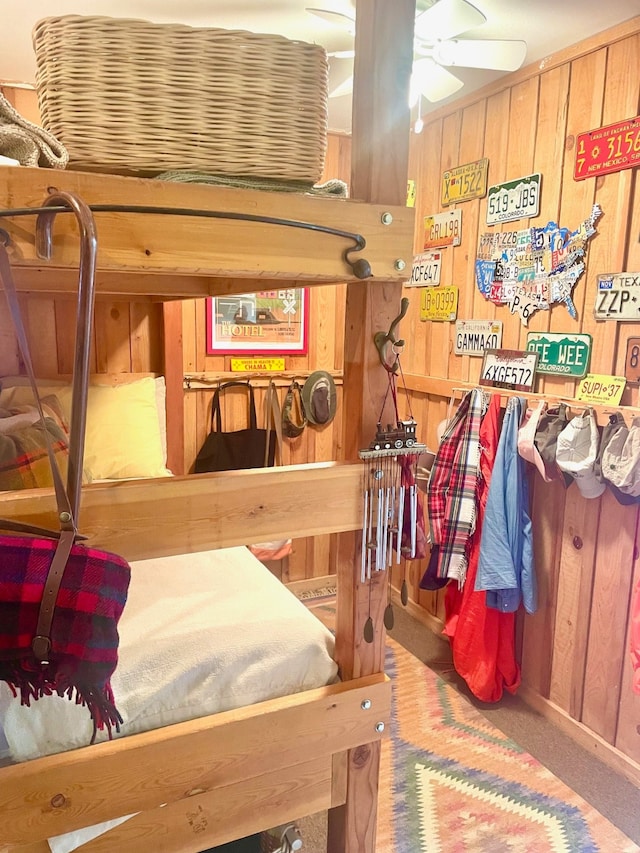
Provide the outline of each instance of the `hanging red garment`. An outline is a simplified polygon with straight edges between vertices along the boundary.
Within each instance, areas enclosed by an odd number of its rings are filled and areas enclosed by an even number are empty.
[[[478,565],[482,527],[489,486],[500,433],[500,395],[493,395],[480,427],[480,467],[481,475],[478,479],[477,504],[478,510],[476,528],[471,540],[467,575],[461,591],[456,583],[449,583],[445,597],[445,635],[449,637],[452,649],[454,668],[464,678],[473,694],[483,702],[497,702],[502,696],[504,689],[514,693],[520,683],[520,671],[515,654],[515,613],[501,612],[485,605],[486,592],[474,590]]]

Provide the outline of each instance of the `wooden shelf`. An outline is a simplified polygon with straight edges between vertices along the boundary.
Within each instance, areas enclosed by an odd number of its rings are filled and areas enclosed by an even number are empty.
[[[261,222],[195,216],[142,213],[95,212],[99,243],[96,294],[161,299],[199,297],[282,287],[283,281],[308,285],[358,281],[343,253],[354,245],[354,240],[313,230]],[[361,235],[367,243],[363,250],[352,252],[351,259],[365,258],[371,266],[373,280],[404,281],[411,272],[414,212],[411,208],[358,202],[354,200],[166,182],[137,178],[58,170],[0,167],[0,210],[40,206],[52,188],[75,193],[90,205],[131,205],[158,208],[174,208],[285,219]],[[37,258],[34,245],[35,215],[0,219],[0,224],[12,237],[12,258],[18,290],[52,293],[75,291],[78,259],[78,236],[74,217],[65,213],[57,216],[53,228],[53,257],[50,262]],[[391,214],[391,224],[382,223],[383,213]],[[405,264],[401,271],[395,267],[399,258]]]

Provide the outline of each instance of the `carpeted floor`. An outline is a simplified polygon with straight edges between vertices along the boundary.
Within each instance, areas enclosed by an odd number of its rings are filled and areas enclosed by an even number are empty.
[[[391,637],[388,644],[386,669],[393,679],[394,691],[391,739],[384,744],[381,770],[377,852],[383,853],[630,853],[640,848],[570,787],[496,726],[454,685],[448,683]],[[326,853],[326,815],[315,815],[300,822],[306,853]],[[311,607],[324,622],[331,618],[332,607],[323,602]],[[623,805],[632,820],[639,821],[637,790],[634,798]],[[405,614],[398,614],[394,634],[402,636],[408,631]]]

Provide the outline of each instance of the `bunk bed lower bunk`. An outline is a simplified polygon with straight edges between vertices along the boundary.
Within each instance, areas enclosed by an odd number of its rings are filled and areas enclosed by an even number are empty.
[[[83,845],[82,851],[198,851],[345,802],[345,750],[382,738],[380,723],[389,723],[390,684],[383,674],[341,682],[336,680],[332,637],[314,616],[243,547],[132,562],[131,598],[121,622],[121,656],[113,691],[135,733],[125,725],[122,737],[85,747],[91,728],[86,709],[55,698],[55,728],[45,706],[21,709],[16,701],[4,708],[4,728],[16,758],[29,759],[0,769],[0,851],[48,850],[44,840],[128,815],[136,815]],[[88,486],[84,494],[89,506],[109,503],[104,491],[114,494],[160,485],[159,481]],[[238,682],[233,686],[212,648],[233,644],[239,645],[242,662]],[[207,676],[199,666],[186,673],[178,661],[187,643],[206,661]],[[177,624],[163,640],[161,622],[172,621],[179,611],[192,632],[188,641]],[[47,505],[47,490],[25,491],[23,509]],[[273,655],[275,667],[258,693],[256,675]],[[239,483],[255,477],[258,488],[273,471],[239,472]],[[221,476],[203,475],[177,479],[202,485]],[[213,700],[210,684],[222,681],[225,698]],[[183,550],[194,520],[185,519],[186,534],[175,545]],[[310,466],[310,482],[332,469]],[[90,531],[96,519],[85,508],[86,529]],[[162,671],[162,684],[147,683],[143,692],[139,681],[153,682]],[[309,507],[304,488],[298,491],[302,506]],[[303,655],[293,654],[296,632]],[[239,530],[233,524],[227,539],[238,538]],[[155,705],[142,706],[156,689]],[[5,510],[16,504],[3,494]],[[333,524],[331,509],[324,523]]]

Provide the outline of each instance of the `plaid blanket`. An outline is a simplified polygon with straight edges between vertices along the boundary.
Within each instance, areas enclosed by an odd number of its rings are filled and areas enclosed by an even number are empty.
[[[122,720],[115,706],[110,681],[117,664],[118,634],[117,625],[126,601],[130,576],[129,565],[118,556],[77,544],[73,546],[58,594],[51,632],[51,648],[48,664],[42,665],[35,660],[30,646],[36,632],[41,598],[57,542],[41,538],[0,536],[0,679],[7,682],[15,695],[19,695],[23,704],[29,705],[31,700],[56,693],[86,706],[92,717],[95,735],[98,729],[118,730]]]
[[[61,417],[53,404],[58,402],[54,397],[47,397],[48,404],[42,401],[46,419],[42,422],[35,407],[19,407],[8,409],[0,409],[0,491],[8,491],[51,486],[53,482],[50,464],[47,451],[45,431],[49,433],[52,447],[59,468],[64,480],[66,476],[68,455],[68,437]]]
[[[476,514],[476,497],[480,460],[479,433],[484,407],[484,393],[475,388],[464,397],[453,419],[443,435],[432,469],[428,485],[427,502],[432,544],[439,546],[437,577],[457,579],[459,586],[463,585],[466,575],[470,537],[475,530]]]

